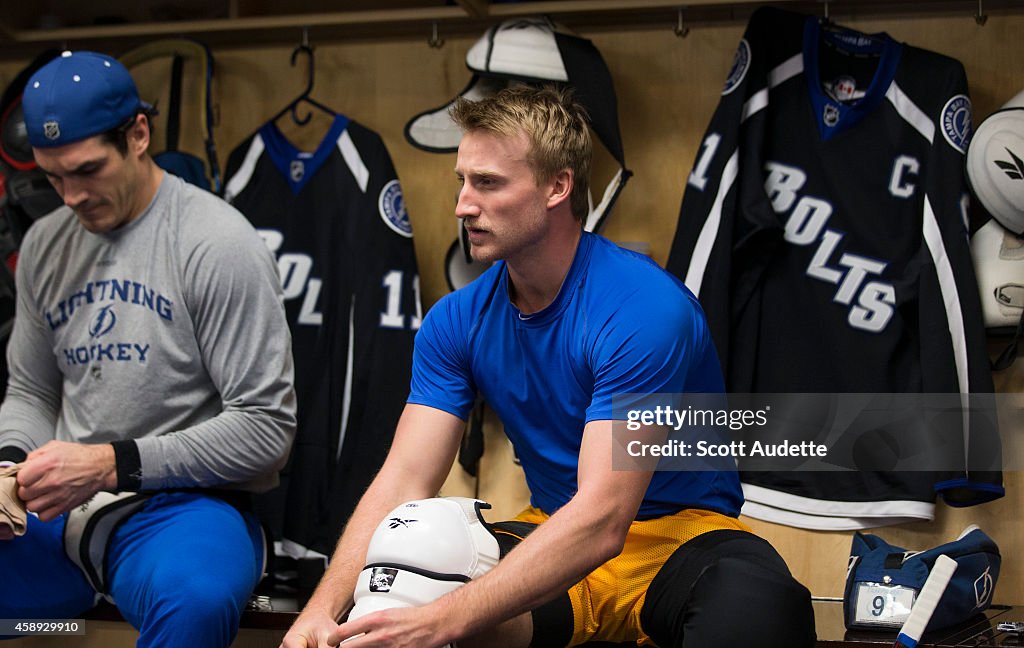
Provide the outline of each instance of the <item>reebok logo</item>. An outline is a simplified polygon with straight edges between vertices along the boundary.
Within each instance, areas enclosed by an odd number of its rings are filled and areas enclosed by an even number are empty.
[[[1012,161],[1004,161],[996,160],[995,163],[1011,180],[1024,180],[1024,162],[1008,148],[1005,148]]]
[[[393,517],[388,520],[388,528],[395,529],[399,527],[403,527],[408,528],[410,523],[418,521],[414,519],[408,519],[404,520],[397,517]]]

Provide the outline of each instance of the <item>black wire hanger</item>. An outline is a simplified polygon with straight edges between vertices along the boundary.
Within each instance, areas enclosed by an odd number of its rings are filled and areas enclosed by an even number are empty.
[[[312,111],[300,117],[297,110],[300,104],[305,103],[317,108],[333,117],[337,115],[335,111],[310,97],[314,81],[314,50],[309,46],[304,31],[303,42],[292,51],[290,62],[295,67],[297,57],[301,52],[308,57],[308,71],[307,84],[303,92],[273,117],[270,121],[275,121],[290,110],[292,118],[297,125],[306,125],[312,119]]]
[[[823,27],[827,28],[831,28],[835,26],[834,22],[831,18],[829,8],[830,4],[830,0],[823,0],[823,15],[819,19],[819,24]]]

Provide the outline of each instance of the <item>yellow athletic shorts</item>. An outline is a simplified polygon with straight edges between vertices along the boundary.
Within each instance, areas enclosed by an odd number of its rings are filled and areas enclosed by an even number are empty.
[[[696,509],[687,509],[677,513],[649,520],[635,521],[631,524],[622,552],[596,569],[568,591],[574,616],[571,647],[590,641],[624,642],[635,641],[642,645],[653,643],[640,627],[640,615],[648,587],[662,566],[679,546],[697,536],[710,531],[728,529],[752,532],[749,528],[737,519],[715,512]],[[540,525],[550,517],[538,509],[530,507],[518,514],[514,520]]]

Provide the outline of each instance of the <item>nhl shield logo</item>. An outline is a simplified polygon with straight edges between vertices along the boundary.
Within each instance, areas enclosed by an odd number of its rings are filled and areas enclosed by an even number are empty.
[[[301,182],[304,176],[305,168],[304,162],[301,160],[292,160],[290,164],[290,175],[292,182],[296,183]]]
[[[838,124],[840,117],[840,113],[838,107],[832,104],[826,104],[824,108],[822,118],[825,125],[829,127],[834,127]]]
[[[48,121],[43,124],[43,133],[46,138],[50,140],[57,140],[60,136],[60,130],[59,123],[55,121]]]

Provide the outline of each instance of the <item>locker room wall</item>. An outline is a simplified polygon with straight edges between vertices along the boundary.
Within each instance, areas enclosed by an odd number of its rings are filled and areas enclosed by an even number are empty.
[[[646,241],[655,260],[664,265],[675,228],[685,182],[744,26],[734,23],[694,26],[686,38],[675,37],[670,23],[659,29],[583,32],[601,50],[615,80],[627,164],[634,173],[603,233],[617,242]],[[426,154],[405,142],[402,128],[413,114],[444,104],[467,84],[469,76],[464,64],[465,52],[477,38],[449,38],[441,50],[428,47],[426,26],[422,38],[318,44],[314,28],[310,38],[316,50],[313,97],[382,134],[399,173],[415,233],[425,309],[447,292],[443,271],[444,254],[458,231],[453,211],[457,185],[452,171],[456,155]],[[976,124],[1024,86],[1024,11],[993,13],[983,27],[965,10],[962,15],[888,17],[882,21],[832,13],[837,22],[865,31],[887,31],[897,39],[958,58],[967,67]],[[214,93],[220,114],[215,136],[222,165],[235,145],[298,94],[305,85],[305,61],[300,57],[295,68],[288,65],[293,45],[252,48],[214,48],[217,65]],[[1020,474],[1006,473],[1007,497],[985,506],[955,510],[940,505],[936,521],[891,527],[879,531],[888,541],[919,550],[953,539],[966,524],[977,523],[997,541],[1006,559],[994,600],[1006,603],[1024,603],[1024,572],[1019,557],[1024,549],[1024,479]],[[818,596],[841,596],[850,539],[850,532],[813,532],[747,520],[780,550],[796,576]],[[472,479],[456,465],[443,491],[446,495],[476,495],[494,504],[490,519],[511,517],[528,502],[528,492],[494,415],[490,413],[479,480]],[[326,119],[319,115],[306,127],[295,127],[286,116],[278,122],[299,145],[314,146],[323,132]],[[1024,360],[995,378],[998,390],[1008,392],[1024,392]],[[601,150],[592,186],[602,189],[614,167]],[[1020,435],[1024,420],[1017,411],[1002,413],[1004,429]],[[5,85],[27,61],[0,62],[0,84]],[[137,73],[144,95],[158,78],[160,70]]]

